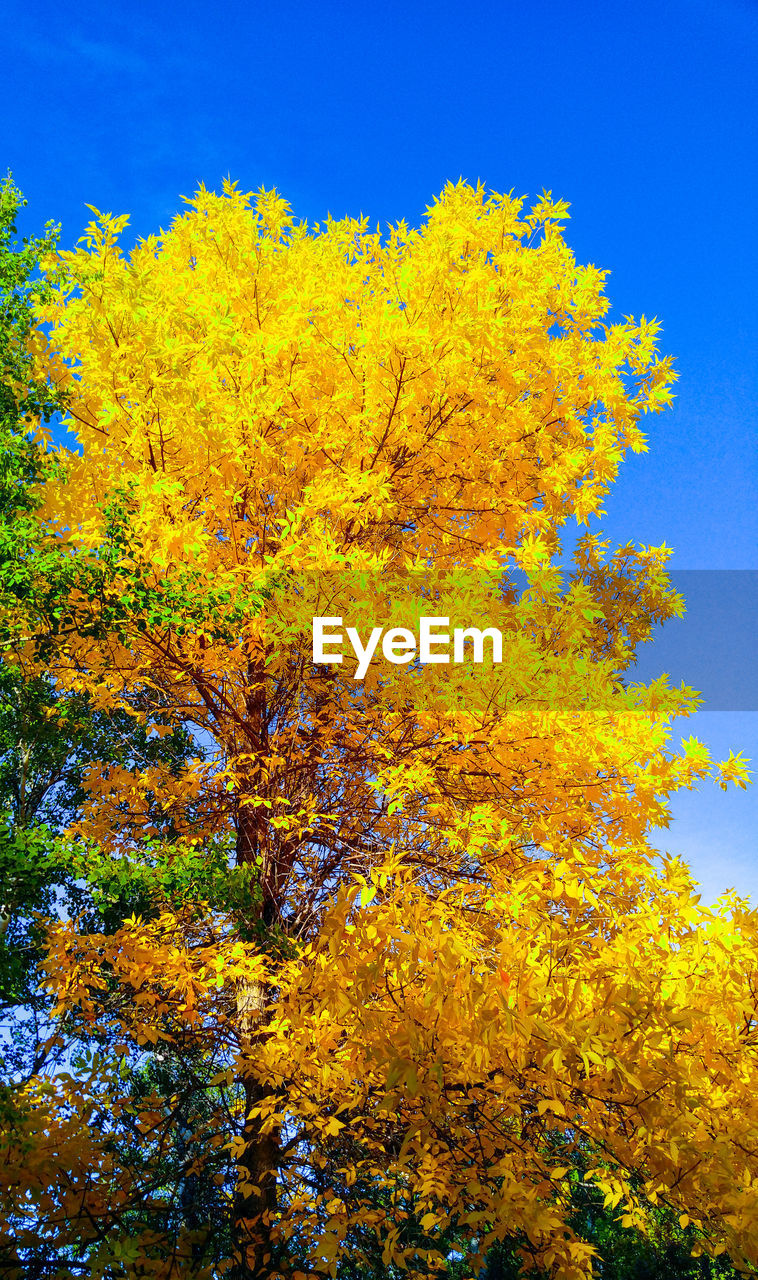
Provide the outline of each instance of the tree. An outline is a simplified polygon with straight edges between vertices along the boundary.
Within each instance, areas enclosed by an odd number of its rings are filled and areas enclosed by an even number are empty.
[[[0,665],[0,867],[2,871],[2,905],[0,909],[0,1016],[3,1022],[3,1109],[10,1107],[6,1081],[14,1072],[41,1066],[41,1023],[49,1001],[38,988],[36,969],[45,932],[34,912],[50,911],[63,872],[57,859],[51,854],[47,830],[28,831],[56,773],[58,760],[47,712],[52,698],[47,680],[38,677],[28,685],[12,659]],[[29,582],[23,553],[39,530],[37,485],[45,475],[46,461],[42,439],[31,429],[34,421],[48,422],[63,404],[46,379],[36,376],[28,343],[34,329],[33,306],[47,288],[38,271],[41,258],[51,253],[57,244],[58,230],[49,223],[43,235],[15,244],[17,214],[24,202],[10,175],[0,185],[0,497],[0,631],[3,659],[7,658],[10,637],[23,610]],[[32,745],[31,722],[42,728],[37,751]]]
[[[35,331],[34,306],[49,296],[50,281],[40,274],[41,261],[49,258],[58,243],[59,229],[48,223],[43,236],[18,241],[16,221],[24,199],[9,175],[0,186],[0,439],[3,448],[0,469],[0,857],[3,902],[0,920],[0,1012],[3,1022],[3,1076],[7,1080],[38,1068],[46,1037],[44,1013],[50,1001],[39,987],[38,963],[44,931],[39,913],[54,914],[55,904],[68,897],[71,906],[72,870],[54,838],[75,816],[84,797],[83,773],[94,759],[126,765],[137,756],[147,765],[158,752],[169,771],[187,755],[192,740],[184,729],[164,725],[161,741],[151,736],[161,709],[154,702],[137,726],[131,713],[101,714],[93,710],[85,693],[62,694],[41,666],[70,621],[65,607],[73,586],[92,585],[107,571],[107,563],[78,565],[67,556],[40,510],[45,483],[60,476],[55,456],[46,449],[50,421],[65,408],[65,396],[52,379],[34,370],[34,348],[42,339]]]
[[[149,911],[158,892],[178,900],[191,894],[196,862],[184,858],[174,877],[147,857],[139,868],[105,864],[89,851],[68,849],[59,834],[76,817],[84,797],[83,774],[94,761],[127,768],[137,759],[145,767],[158,756],[169,773],[197,749],[186,730],[161,722],[159,701],[141,699],[141,717],[119,710],[107,715],[94,709],[85,692],[68,693],[56,687],[43,665],[72,622],[66,605],[72,589],[99,587],[108,575],[107,547],[99,547],[99,558],[70,559],[41,512],[45,483],[59,474],[56,456],[45,448],[46,425],[66,402],[52,381],[35,374],[33,304],[46,296],[48,284],[37,269],[58,241],[56,228],[18,244],[15,221],[24,199],[9,177],[0,188],[0,415],[0,642],[0,880],[3,884],[0,923],[0,1109],[6,1165],[4,1212],[10,1229],[0,1244],[0,1276],[49,1276],[65,1265],[76,1274],[90,1265],[77,1256],[93,1246],[77,1224],[67,1247],[65,1230],[54,1231],[54,1248],[34,1220],[36,1194],[45,1195],[50,1164],[72,1176],[82,1160],[81,1130],[92,1118],[93,1091],[78,1089],[69,1075],[68,1115],[50,1105],[56,1089],[44,1086],[44,1078],[61,1080],[65,1067],[86,1078],[93,1061],[93,1038],[77,1044],[76,1036],[55,1036],[50,1017],[52,999],[40,969],[47,922],[68,912],[93,928],[117,929],[134,910]],[[185,1120],[207,1111],[201,1066],[164,1053],[161,1063],[120,1064],[134,1105],[152,1093],[151,1078],[170,1079],[172,1094],[181,1100]],[[162,1183],[175,1187],[178,1205],[170,1226],[177,1237],[198,1215],[187,1189],[207,1212],[215,1187],[195,1188],[179,1152],[162,1160]],[[128,1122],[111,1134],[122,1176],[131,1168],[128,1156],[135,1135]],[[171,826],[154,806],[154,819],[165,841]],[[132,1162],[133,1187],[140,1186],[140,1157]],[[87,1176],[92,1177],[98,1150],[90,1146]],[[209,1218],[217,1227],[223,1204],[217,1203]],[[227,865],[219,850],[217,878]],[[207,896],[209,865],[202,867]],[[64,1199],[59,1227],[68,1210]]]
[[[144,1140],[144,1174],[124,1172],[117,1145],[61,1147],[30,1190],[52,1250],[89,1240],[92,1274],[203,1274],[189,1235],[167,1250],[160,1154],[168,1142],[193,1141],[192,1177],[207,1179],[225,1142],[238,1166],[230,1208],[233,1276],[334,1274],[372,1236],[381,1238],[383,1265],[426,1274],[445,1265],[451,1227],[471,1239],[471,1269],[497,1240],[515,1241],[524,1260],[568,1279],[587,1274],[594,1248],[573,1222],[568,1172],[578,1152],[592,1152],[587,1174],[626,1226],[643,1225],[659,1201],[693,1222],[700,1247],[756,1262],[755,916],[738,903],[702,912],[683,867],[656,867],[645,833],[667,817],[666,797],[707,774],[745,784],[740,757],[715,766],[699,743],[671,750],[667,723],[697,705],[692,690],[627,684],[635,646],[682,606],[665,577],[666,547],[608,550],[597,535],[580,540],[571,572],[555,568],[563,525],[598,512],[626,451],[646,448],[639,417],[670,403],[671,361],[658,357],[656,321],[605,326],[604,272],[577,265],[561,234],[567,208],[544,195],[528,214],[520,201],[460,185],[447,187],[417,232],[401,224],[384,239],[363,220],[298,225],[275,193],[200,192],[167,233],[120,253],[125,218],[98,217],[38,316],[50,329],[39,355],[63,389],[82,452],[65,456],[65,481],[47,486],[46,513],[73,563],[87,567],[66,598],[68,625],[45,657],[58,691],[142,723],[157,698],[167,728],[190,729],[205,750],[181,766],[93,763],[85,779],[91,798],[70,831],[122,865],[139,867],[161,834],[156,805],[172,825],[161,866],[209,859],[219,840],[234,839],[238,891],[171,900],[106,932],[62,922],[50,931],[48,970],[64,1031],[105,1046],[75,1101],[47,1081],[45,1133],[109,1091],[113,1125],[132,1112]],[[212,1067],[210,1087],[229,1090],[187,1137],[184,1110],[158,1089],[137,1105],[119,1088],[113,1063],[165,1046]],[[414,662],[408,637],[423,617],[500,629],[504,662]],[[379,624],[403,629],[357,679],[353,664],[311,660],[313,618],[341,618],[358,642]],[[8,1156],[21,1186],[32,1187],[15,1146]],[[32,643],[19,647],[32,672],[44,660]],[[151,1225],[134,1235],[142,1196]]]

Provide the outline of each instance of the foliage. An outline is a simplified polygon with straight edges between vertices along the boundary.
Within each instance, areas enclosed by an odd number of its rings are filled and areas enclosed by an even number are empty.
[[[698,705],[693,690],[633,684],[634,647],[683,606],[666,577],[667,548],[610,548],[586,533],[568,570],[557,568],[563,526],[599,513],[626,451],[646,448],[640,420],[671,402],[672,362],[657,355],[658,322],[605,324],[604,272],[577,264],[562,235],[566,207],[545,195],[534,206],[460,183],[446,188],[418,231],[400,224],[383,237],[361,220],[298,225],[276,193],[199,192],[167,232],[121,254],[122,219],[99,215],[76,250],[59,256],[37,319],[49,336],[34,348],[41,372],[60,386],[81,452],[62,453],[40,493],[40,517],[67,572],[57,578],[58,621],[16,627],[13,651],[29,682],[49,678],[55,699],[83,699],[93,718],[128,719],[148,739],[196,741],[198,751],[115,757],[91,739],[82,802],[68,826],[97,913],[51,923],[46,964],[58,1050],[83,1054],[76,1074],[38,1070],[28,1082],[5,1153],[5,1224],[19,1270],[42,1244],[61,1269],[87,1266],[94,1277],[352,1275],[355,1261],[422,1276],[446,1269],[453,1241],[467,1241],[466,1275],[503,1250],[564,1280],[588,1276],[600,1244],[622,1265],[618,1232],[576,1214],[576,1170],[625,1232],[657,1231],[662,1208],[690,1230],[695,1248],[747,1268],[758,1263],[756,1032],[757,917],[736,899],[704,911],[682,866],[657,862],[645,836],[668,818],[667,797],[707,776],[744,786],[748,773],[740,756],[717,765],[694,739],[673,750],[669,722]],[[373,663],[367,673],[311,661],[311,618],[337,616],[361,635],[377,624],[408,628],[431,614],[454,625],[498,626],[506,640],[502,664]]]
[[[57,390],[35,367],[34,342],[29,341],[34,331],[34,306],[36,301],[47,296],[47,282],[39,276],[38,269],[42,260],[56,249],[60,229],[48,222],[43,237],[25,238],[20,246],[15,245],[17,213],[26,203],[9,174],[0,184],[0,344],[2,375],[0,382],[0,416],[4,424],[18,417],[31,421],[41,418],[47,420],[61,408],[61,402]],[[29,472],[36,478],[38,474],[39,459],[34,449],[28,445],[21,452]],[[35,335],[37,345],[42,345],[42,335]]]
[[[0,675],[0,867],[2,871],[2,912],[0,918],[0,1008],[2,1012],[2,1057],[5,1081],[15,1082],[39,1070],[49,1050],[48,995],[40,987],[39,963],[45,936],[45,916],[82,905],[83,889],[75,885],[70,855],[57,836],[76,815],[85,797],[83,777],[94,759],[128,767],[136,756],[144,764],[159,755],[164,769],[175,770],[194,745],[183,727],[161,724],[158,704],[142,702],[143,718],[137,724],[129,709],[106,715],[94,709],[85,692],[66,694],[44,670],[44,658],[65,633],[68,617],[67,602],[74,588],[81,588],[83,573],[107,570],[107,558],[74,560],[66,554],[42,510],[45,484],[65,479],[59,456],[47,447],[48,432],[43,426],[63,408],[66,398],[48,367],[44,374],[35,371],[35,354],[47,349],[43,336],[34,329],[33,306],[49,296],[50,284],[38,271],[57,243],[57,230],[49,225],[43,237],[16,242],[16,217],[24,200],[9,177],[0,188],[0,357],[3,376],[0,388],[0,634],[2,645]],[[156,722],[163,731],[162,741],[156,736]]]
[[[44,1015],[50,1001],[39,988],[38,963],[45,937],[44,914],[54,911],[57,887],[66,875],[52,847],[51,832],[42,824],[31,830],[31,823],[42,818],[46,796],[57,780],[61,760],[60,735],[53,731],[46,714],[53,699],[49,680],[37,677],[27,684],[7,650],[20,618],[27,613],[29,580],[29,546],[40,543],[39,485],[50,469],[41,437],[33,428],[39,419],[49,420],[63,404],[56,387],[34,371],[34,303],[47,295],[48,285],[39,275],[39,261],[57,245],[57,229],[49,223],[43,236],[15,243],[17,213],[25,201],[9,176],[0,186],[0,502],[0,636],[4,661],[0,667],[0,881],[3,890],[0,911],[0,1008],[3,1022],[2,1057],[6,1080],[26,1070],[39,1070],[44,1060]],[[3,1110],[6,1117],[15,1115],[11,1091],[3,1083]],[[41,729],[39,736],[29,732],[34,721]]]

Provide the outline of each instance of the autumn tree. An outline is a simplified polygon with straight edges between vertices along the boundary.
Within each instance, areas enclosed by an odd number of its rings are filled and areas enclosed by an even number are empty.
[[[646,834],[668,818],[667,797],[707,775],[744,785],[744,761],[713,762],[697,741],[672,748],[668,723],[698,705],[692,690],[633,684],[634,647],[682,607],[665,574],[667,548],[608,548],[598,534],[581,537],[570,569],[559,569],[562,530],[599,513],[626,451],[646,448],[640,419],[669,405],[672,365],[657,354],[658,322],[605,324],[604,272],[577,264],[562,234],[567,207],[545,195],[534,206],[461,183],[447,187],[416,231],[401,223],[383,237],[362,219],[299,224],[276,193],[200,192],[166,232],[122,253],[123,218],[98,217],[77,250],[55,260],[65,275],[40,313],[35,356],[65,396],[81,452],[61,453],[44,509],[72,566],[66,627],[45,659],[58,691],[142,724],[158,702],[165,731],[191,730],[198,752],[181,763],[93,760],[84,779],[89,797],[68,831],[98,867],[160,865],[155,904],[108,932],[64,922],[50,931],[48,971],[64,1033],[94,1038],[105,1050],[74,1100],[48,1081],[45,1118],[86,1114],[88,1089],[110,1091],[112,1116],[130,1116],[156,1160],[186,1114],[166,1088],[135,1102],[117,1085],[114,1062],[178,1048],[206,1066],[218,1095],[190,1135],[192,1177],[209,1179],[221,1148],[237,1162],[228,1263],[234,1277],[335,1275],[369,1238],[379,1241],[384,1265],[422,1275],[445,1267],[451,1227],[469,1240],[471,1273],[496,1241],[514,1242],[524,1262],[568,1279],[588,1274],[594,1250],[573,1218],[569,1174],[580,1151],[590,1179],[625,1227],[642,1229],[659,1202],[693,1225],[698,1248],[758,1262],[755,1055],[756,918],[739,902],[701,911],[684,867],[656,862]],[[167,1209],[159,1175],[127,1177],[116,1153],[66,1137],[30,1193],[51,1243],[89,1239],[94,1275],[210,1275],[197,1230],[168,1248],[156,1222]],[[420,661],[408,638],[425,616],[448,628],[496,627],[504,637],[502,661]],[[394,633],[368,665],[312,660],[313,618],[335,618],[364,644],[376,626]],[[230,839],[235,847],[227,894],[170,895],[164,870],[207,860]],[[30,668],[44,661],[31,639],[17,646]],[[154,1216],[137,1229],[140,1193]],[[41,1126],[30,1106],[28,1145]]]
[[[188,754],[189,734],[177,726],[159,742],[150,736],[151,718],[136,724],[133,715],[95,713],[85,693],[67,695],[57,688],[44,666],[46,658],[71,621],[66,607],[73,583],[81,579],[41,511],[45,484],[57,475],[54,455],[46,449],[51,423],[65,406],[65,393],[34,364],[34,306],[48,298],[52,281],[40,274],[40,261],[57,247],[59,230],[49,223],[41,236],[18,238],[17,221],[25,202],[10,175],[0,184],[0,555],[0,861],[2,889],[0,916],[0,1011],[4,1081],[38,1061],[46,1037],[41,1013],[50,1004],[36,979],[43,928],[38,914],[72,891],[71,872],[54,837],[74,817],[83,798],[82,772],[92,760],[149,759],[159,749],[165,767]],[[24,650],[34,656],[30,667],[25,660]]]
[[[84,795],[82,772],[95,761],[124,765],[138,759],[144,765],[157,756],[169,772],[198,749],[183,726],[160,724],[160,704],[143,698],[138,718],[132,710],[96,711],[84,690],[71,694],[58,687],[47,668],[48,657],[73,623],[68,604],[72,589],[97,586],[111,573],[104,547],[79,564],[69,557],[43,514],[45,484],[58,475],[55,455],[45,448],[51,421],[64,408],[65,395],[34,366],[33,305],[45,298],[51,283],[39,274],[39,263],[57,244],[57,230],[48,225],[43,236],[19,240],[16,223],[24,199],[9,176],[0,186],[0,663],[0,1111],[5,1176],[3,1180],[5,1233],[0,1241],[0,1276],[50,1276],[64,1265],[76,1274],[88,1271],[93,1246],[76,1226],[66,1247],[65,1233],[38,1230],[36,1193],[45,1194],[50,1159],[70,1177],[76,1166],[77,1129],[92,1119],[93,1090],[79,1090],[82,1111],[66,1115],[53,1109],[44,1083],[67,1069],[85,1077],[97,1043],[92,1037],[54,1036],[50,1015],[52,999],[40,969],[47,921],[68,913],[90,928],[116,930],[133,911],[148,912],[158,893],[175,900],[191,894],[196,864],[186,858],[173,878],[147,856],[139,868],[95,862],[60,839],[61,830],[76,817]],[[198,1119],[205,1107],[201,1069],[173,1053],[158,1061],[121,1065],[120,1083],[134,1101],[151,1094],[156,1075],[184,1103],[183,1120]],[[187,1160],[177,1151],[164,1155],[159,1177],[176,1191],[175,1231],[198,1216],[187,1192],[191,1189],[214,1228],[222,1218],[224,1205],[213,1182],[200,1189],[186,1172]],[[135,1134],[127,1123],[109,1133],[124,1175]],[[204,895],[210,888],[208,858],[202,865]],[[170,823],[161,822],[162,838],[170,837]],[[217,878],[227,865],[219,850]],[[29,1158],[32,1133],[35,1156]]]

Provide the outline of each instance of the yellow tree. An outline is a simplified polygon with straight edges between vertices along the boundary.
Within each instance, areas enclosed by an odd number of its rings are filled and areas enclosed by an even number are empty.
[[[626,451],[646,448],[640,418],[670,403],[671,361],[658,357],[656,321],[605,325],[604,272],[577,264],[561,233],[567,207],[544,195],[534,206],[462,184],[447,187],[416,231],[401,223],[383,237],[363,220],[299,224],[276,193],[199,192],[168,230],[123,255],[117,240],[127,220],[100,216],[64,263],[68,282],[41,315],[49,328],[37,351],[65,388],[81,451],[66,456],[66,482],[50,492],[48,513],[83,573],[53,665],[58,683],[137,716],[151,700],[197,735],[199,757],[183,770],[91,767],[89,809],[73,834],[128,862],[156,832],[156,804],[188,853],[231,833],[249,897],[232,915],[209,905],[202,917],[179,909],[84,938],[69,924],[52,934],[49,972],[63,1018],[137,1044],[188,1042],[209,1058],[224,1045],[224,1078],[244,1081],[244,1131],[233,1143],[240,1176],[231,1208],[235,1276],[337,1274],[341,1259],[369,1230],[382,1240],[385,1261],[424,1274],[444,1264],[443,1230],[453,1222],[482,1254],[492,1239],[519,1236],[525,1258],[567,1277],[585,1275],[593,1252],[569,1227],[568,1168],[577,1149],[592,1152],[592,1175],[631,1226],[644,1226],[645,1205],[664,1198],[697,1224],[704,1246],[758,1262],[755,1078],[755,921],[749,913],[700,914],[682,869],[656,873],[645,834],[667,818],[666,797],[709,773],[745,784],[739,758],[714,767],[699,743],[671,750],[668,721],[697,705],[691,690],[627,685],[635,645],[682,607],[665,576],[666,548],[609,548],[594,536],[580,539],[570,571],[556,568],[564,525],[597,514]]]

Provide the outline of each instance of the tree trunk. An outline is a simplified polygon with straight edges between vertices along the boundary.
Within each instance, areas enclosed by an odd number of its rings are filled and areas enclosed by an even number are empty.
[[[245,1107],[246,1121],[244,1135],[247,1145],[237,1165],[244,1181],[236,1190],[233,1208],[233,1230],[234,1262],[231,1274],[233,1280],[264,1280],[275,1268],[274,1254],[270,1242],[270,1230],[277,1207],[277,1173],[279,1149],[276,1133],[262,1134],[260,1118],[251,1116],[250,1112],[269,1091],[258,1082],[247,1080],[245,1084]]]
[[[245,1148],[238,1162],[241,1183],[236,1189],[232,1211],[233,1265],[230,1280],[265,1280],[277,1267],[270,1241],[270,1231],[277,1208],[277,1180],[279,1160],[278,1132],[263,1133],[261,1118],[250,1113],[271,1091],[251,1074],[243,1074]],[[241,786],[238,793],[236,859],[238,865],[259,863],[258,881],[262,896],[255,909],[260,919],[269,926],[276,915],[276,904],[272,897],[271,884],[277,881],[270,863],[272,852],[267,845],[264,808],[243,803],[247,794],[259,793],[264,778],[268,743],[266,719],[265,670],[262,664],[250,664],[246,734],[260,770],[248,788]],[[256,1043],[265,1035],[265,984],[254,982],[240,985],[237,995],[237,1011],[242,1054],[254,1069]]]

